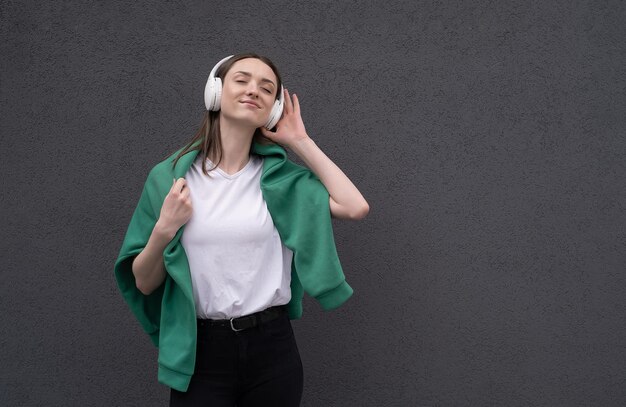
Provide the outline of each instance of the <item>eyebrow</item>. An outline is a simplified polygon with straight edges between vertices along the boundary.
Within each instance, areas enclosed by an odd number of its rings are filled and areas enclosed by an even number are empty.
[[[234,73],[237,74],[242,74],[246,76],[251,77],[252,75],[251,73],[243,71],[238,71]],[[262,82],[266,82],[271,84],[275,87],[276,86],[274,82],[271,80],[266,78],[262,78],[261,81]]]

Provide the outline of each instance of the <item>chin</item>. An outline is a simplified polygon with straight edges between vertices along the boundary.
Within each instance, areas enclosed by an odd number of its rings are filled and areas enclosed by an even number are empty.
[[[249,114],[232,114],[222,113],[222,117],[227,120],[237,123],[239,125],[243,125],[249,127],[256,128],[263,127],[266,121],[267,120],[263,121],[257,117],[253,117]]]

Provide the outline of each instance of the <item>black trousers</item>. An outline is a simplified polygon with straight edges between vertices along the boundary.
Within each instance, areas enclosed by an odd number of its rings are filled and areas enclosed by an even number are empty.
[[[254,407],[294,407],[299,406],[303,387],[303,372],[301,360],[290,321],[286,313],[273,320],[259,326],[236,332],[229,328],[198,326],[198,334],[195,370],[187,392],[181,392],[171,388],[170,407],[204,406],[209,407]]]

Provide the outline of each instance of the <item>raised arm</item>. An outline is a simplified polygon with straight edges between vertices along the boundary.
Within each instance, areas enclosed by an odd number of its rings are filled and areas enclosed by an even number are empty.
[[[261,129],[264,135],[276,142],[289,148],[300,157],[313,172],[317,175],[328,191],[330,196],[329,200],[331,215],[336,218],[357,220],[365,217],[369,211],[369,205],[358,189],[336,164],[320,149],[307,133],[300,114],[300,107],[297,95],[293,94],[293,102],[290,97],[287,89],[285,89],[285,103],[283,115],[277,126],[276,132],[271,132],[264,128]]]

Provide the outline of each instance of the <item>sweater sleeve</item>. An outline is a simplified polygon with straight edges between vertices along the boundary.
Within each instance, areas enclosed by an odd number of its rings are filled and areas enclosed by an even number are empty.
[[[161,303],[164,283],[159,288],[149,295],[145,295],[137,289],[132,268],[132,263],[135,257],[145,248],[158,218],[158,213],[154,213],[159,208],[154,205],[156,198],[150,186],[151,180],[149,175],[143,189],[138,203],[132,216],[117,259],[114,268],[115,277],[119,288],[123,297],[130,307],[131,311],[139,321],[143,329],[150,337],[153,343],[158,347],[161,309]]]
[[[294,252],[293,261],[298,278],[305,292],[315,298],[325,310],[337,308],[351,296],[353,291],[346,281],[335,246],[329,203],[329,193],[316,175],[310,170],[287,160],[280,169],[284,175],[267,185],[268,193],[272,194],[272,199],[266,199],[274,222],[278,229],[284,244]]]

